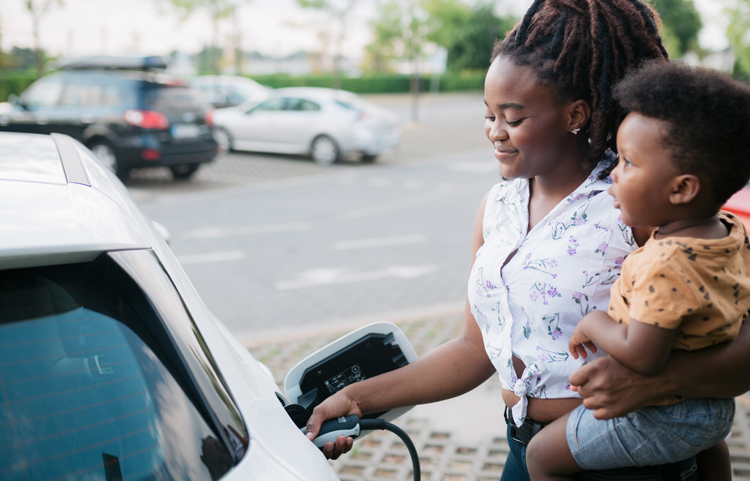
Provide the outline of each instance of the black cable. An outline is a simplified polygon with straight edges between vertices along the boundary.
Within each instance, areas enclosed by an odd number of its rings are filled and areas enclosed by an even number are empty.
[[[402,429],[395,425],[380,419],[360,419],[359,423],[362,430],[387,430],[399,436],[406,446],[411,457],[413,468],[413,477],[414,481],[421,481],[421,472],[417,450],[408,435]]]

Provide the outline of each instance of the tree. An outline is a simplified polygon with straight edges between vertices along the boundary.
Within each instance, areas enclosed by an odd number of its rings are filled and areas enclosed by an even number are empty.
[[[358,0],[296,0],[301,7],[320,10],[327,13],[333,20],[336,25],[337,33],[335,37],[335,46],[333,54],[333,88],[339,89],[341,85],[340,70],[340,60],[342,56],[342,48],[346,33],[348,18],[358,2]]]
[[[667,36],[675,35],[679,49],[677,52],[672,51],[669,53],[676,57],[680,57],[690,50],[697,50],[698,46],[698,35],[703,26],[700,16],[695,7],[693,0],[654,0],[653,5],[659,13],[661,17]]]
[[[41,47],[39,24],[43,16],[47,14],[53,5],[63,6],[63,0],[24,0],[26,9],[32,15],[32,26],[34,41],[34,48],[36,52],[36,68],[37,76],[40,77],[43,75],[44,60],[44,54]]]
[[[430,0],[427,7],[430,14],[431,31],[430,39],[448,51],[447,70],[458,71],[469,69],[488,69],[490,55],[496,40],[504,38],[507,32],[512,29],[517,19],[511,16],[499,17],[494,13],[494,2],[477,4],[473,9],[457,0]]]
[[[211,55],[209,60],[212,73],[219,74],[218,63],[218,58],[213,56],[218,47],[219,23],[224,19],[236,16],[239,2],[248,0],[167,0],[182,14],[183,20],[187,18],[197,10],[206,10],[209,14],[211,18],[212,30],[212,38],[211,45],[208,51]],[[235,36],[235,43],[240,37]]]
[[[733,75],[737,78],[748,81],[750,78],[750,0],[732,0],[729,4],[727,11],[729,18],[729,24],[727,30],[727,38],[736,56],[736,61]]]

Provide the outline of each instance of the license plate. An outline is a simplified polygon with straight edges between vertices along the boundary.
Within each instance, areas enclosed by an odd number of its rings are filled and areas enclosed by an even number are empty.
[[[178,139],[193,137],[197,137],[201,135],[201,130],[200,126],[191,124],[174,124],[171,129],[171,134],[173,138]]]

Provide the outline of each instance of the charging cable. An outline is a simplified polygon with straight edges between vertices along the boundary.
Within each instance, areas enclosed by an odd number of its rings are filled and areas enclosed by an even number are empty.
[[[360,435],[362,431],[379,430],[387,430],[399,436],[406,446],[411,457],[413,468],[413,477],[414,481],[421,481],[421,474],[419,460],[416,448],[407,434],[397,426],[381,419],[360,419],[355,415],[349,415],[327,420],[323,423],[317,436],[312,442],[321,449],[328,442],[335,442],[338,437],[341,436],[356,438]],[[301,431],[306,434],[306,427],[302,427]]]

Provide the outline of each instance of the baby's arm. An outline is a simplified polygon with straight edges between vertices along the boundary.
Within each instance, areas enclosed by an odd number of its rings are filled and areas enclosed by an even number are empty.
[[[580,355],[585,358],[587,354],[582,346],[587,345],[594,353],[597,348],[591,348],[590,342],[592,341],[611,356],[633,371],[643,374],[649,374],[657,372],[665,365],[668,360],[676,331],[644,323],[631,319],[629,324],[622,324],[615,321],[604,311],[592,311],[580,321],[569,341],[569,349],[575,359]]]

